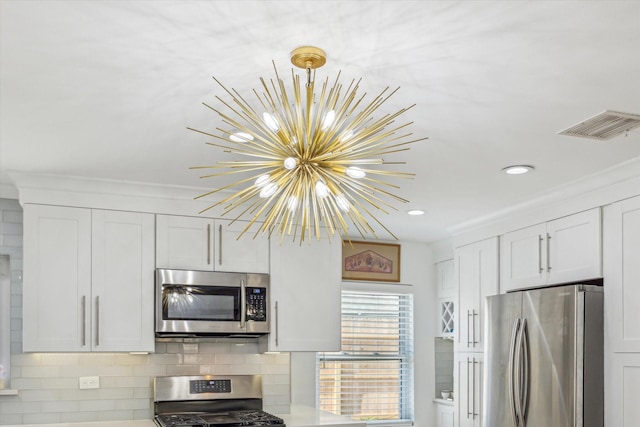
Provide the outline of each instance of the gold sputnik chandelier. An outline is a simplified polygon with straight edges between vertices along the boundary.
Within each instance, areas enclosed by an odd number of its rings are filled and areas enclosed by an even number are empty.
[[[300,76],[292,72],[293,87],[287,90],[274,65],[276,80],[261,80],[263,93],[253,90],[257,102],[253,106],[234,89],[230,90],[214,78],[231,100],[215,96],[224,108],[205,105],[220,116],[225,127],[216,127],[217,134],[189,128],[216,140],[208,143],[236,156],[242,160],[220,161],[216,165],[196,166],[191,169],[214,169],[205,178],[242,174],[242,178],[201,195],[196,199],[236,190],[199,213],[221,206],[224,216],[234,214],[236,219],[251,218],[242,235],[255,225],[256,233],[277,234],[282,239],[288,236],[301,242],[310,237],[320,238],[325,232],[330,238],[336,234],[348,241],[349,235],[358,234],[363,238],[370,234],[378,238],[371,221],[378,224],[393,237],[398,238],[373,215],[378,211],[388,214],[388,209],[395,209],[391,202],[408,202],[390,191],[398,188],[389,178],[412,178],[415,174],[382,169],[383,165],[396,165],[405,163],[387,161],[382,157],[407,150],[410,144],[427,138],[411,139],[412,134],[404,129],[413,123],[396,124],[396,119],[414,105],[377,118],[373,115],[398,89],[390,92],[388,87],[366,104],[364,95],[358,97],[359,81],[352,80],[348,87],[343,87],[339,72],[332,86],[325,79],[318,94],[315,93],[315,70],[326,63],[324,50],[310,46],[303,46],[292,51],[291,60],[294,65],[307,71],[304,88]],[[350,224],[357,230],[350,232]]]

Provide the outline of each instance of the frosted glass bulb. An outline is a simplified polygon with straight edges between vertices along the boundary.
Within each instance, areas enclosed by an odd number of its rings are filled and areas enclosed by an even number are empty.
[[[298,199],[297,197],[292,195],[292,196],[289,197],[287,205],[288,209],[292,212],[294,212],[296,209],[298,205]]]
[[[329,193],[329,190],[327,186],[321,181],[317,181],[315,187],[317,197],[322,198],[320,199],[327,197]]]
[[[272,182],[271,182],[264,186],[259,195],[259,197],[263,198],[267,198],[272,196],[277,191],[278,187],[276,183]]]
[[[263,114],[263,119],[265,123],[272,131],[277,132],[280,128],[279,124],[275,117],[272,114],[265,112]]]
[[[348,167],[346,170],[346,174],[350,177],[356,179],[360,179],[365,177],[366,176],[366,172],[361,169],[357,167]]]
[[[243,132],[237,132],[231,135],[230,134],[230,139],[235,142],[248,142],[254,140],[253,136],[247,133]]]
[[[350,208],[350,205],[347,199],[343,194],[340,194],[336,196],[336,203],[339,208],[344,212],[348,212]]]
[[[292,157],[289,157],[285,159],[283,163],[285,168],[288,170],[291,170],[295,168],[297,164],[297,160],[296,159]]]
[[[260,175],[255,181],[254,184],[259,188],[265,186],[270,180],[270,176],[267,174],[262,174],[264,175]]]
[[[354,133],[352,130],[348,130],[341,138],[341,141],[347,141],[353,137]]]
[[[336,111],[332,110],[328,112],[327,112],[323,120],[322,126],[321,128],[323,131],[326,130],[334,123],[335,119],[335,112]]]

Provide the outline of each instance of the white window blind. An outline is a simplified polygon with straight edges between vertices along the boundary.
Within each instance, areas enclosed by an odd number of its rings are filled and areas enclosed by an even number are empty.
[[[342,352],[317,354],[318,407],[322,410],[349,417],[355,420],[376,421],[381,420],[411,421],[413,417],[413,296],[409,294],[393,294],[387,293],[342,291]]]

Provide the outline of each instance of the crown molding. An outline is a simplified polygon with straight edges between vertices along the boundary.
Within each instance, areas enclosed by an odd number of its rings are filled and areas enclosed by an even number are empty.
[[[627,198],[635,196],[640,194],[640,157],[636,157],[609,168],[553,188],[526,201],[475,219],[448,228],[447,232],[453,236],[455,246],[459,246],[503,233],[568,215],[585,210],[606,205]]]

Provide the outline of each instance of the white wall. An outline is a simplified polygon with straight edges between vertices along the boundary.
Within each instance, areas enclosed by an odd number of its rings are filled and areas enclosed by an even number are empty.
[[[401,242],[401,283],[413,286],[414,298],[414,363],[415,425],[419,427],[430,427],[435,425],[436,414],[433,402],[435,377],[434,350],[434,339],[437,329],[437,314],[433,311],[437,308],[434,264],[430,246],[426,244],[409,242]],[[291,393],[292,403],[297,403],[315,406],[316,395],[315,390],[315,353],[291,353]],[[394,283],[387,286],[393,287]]]

